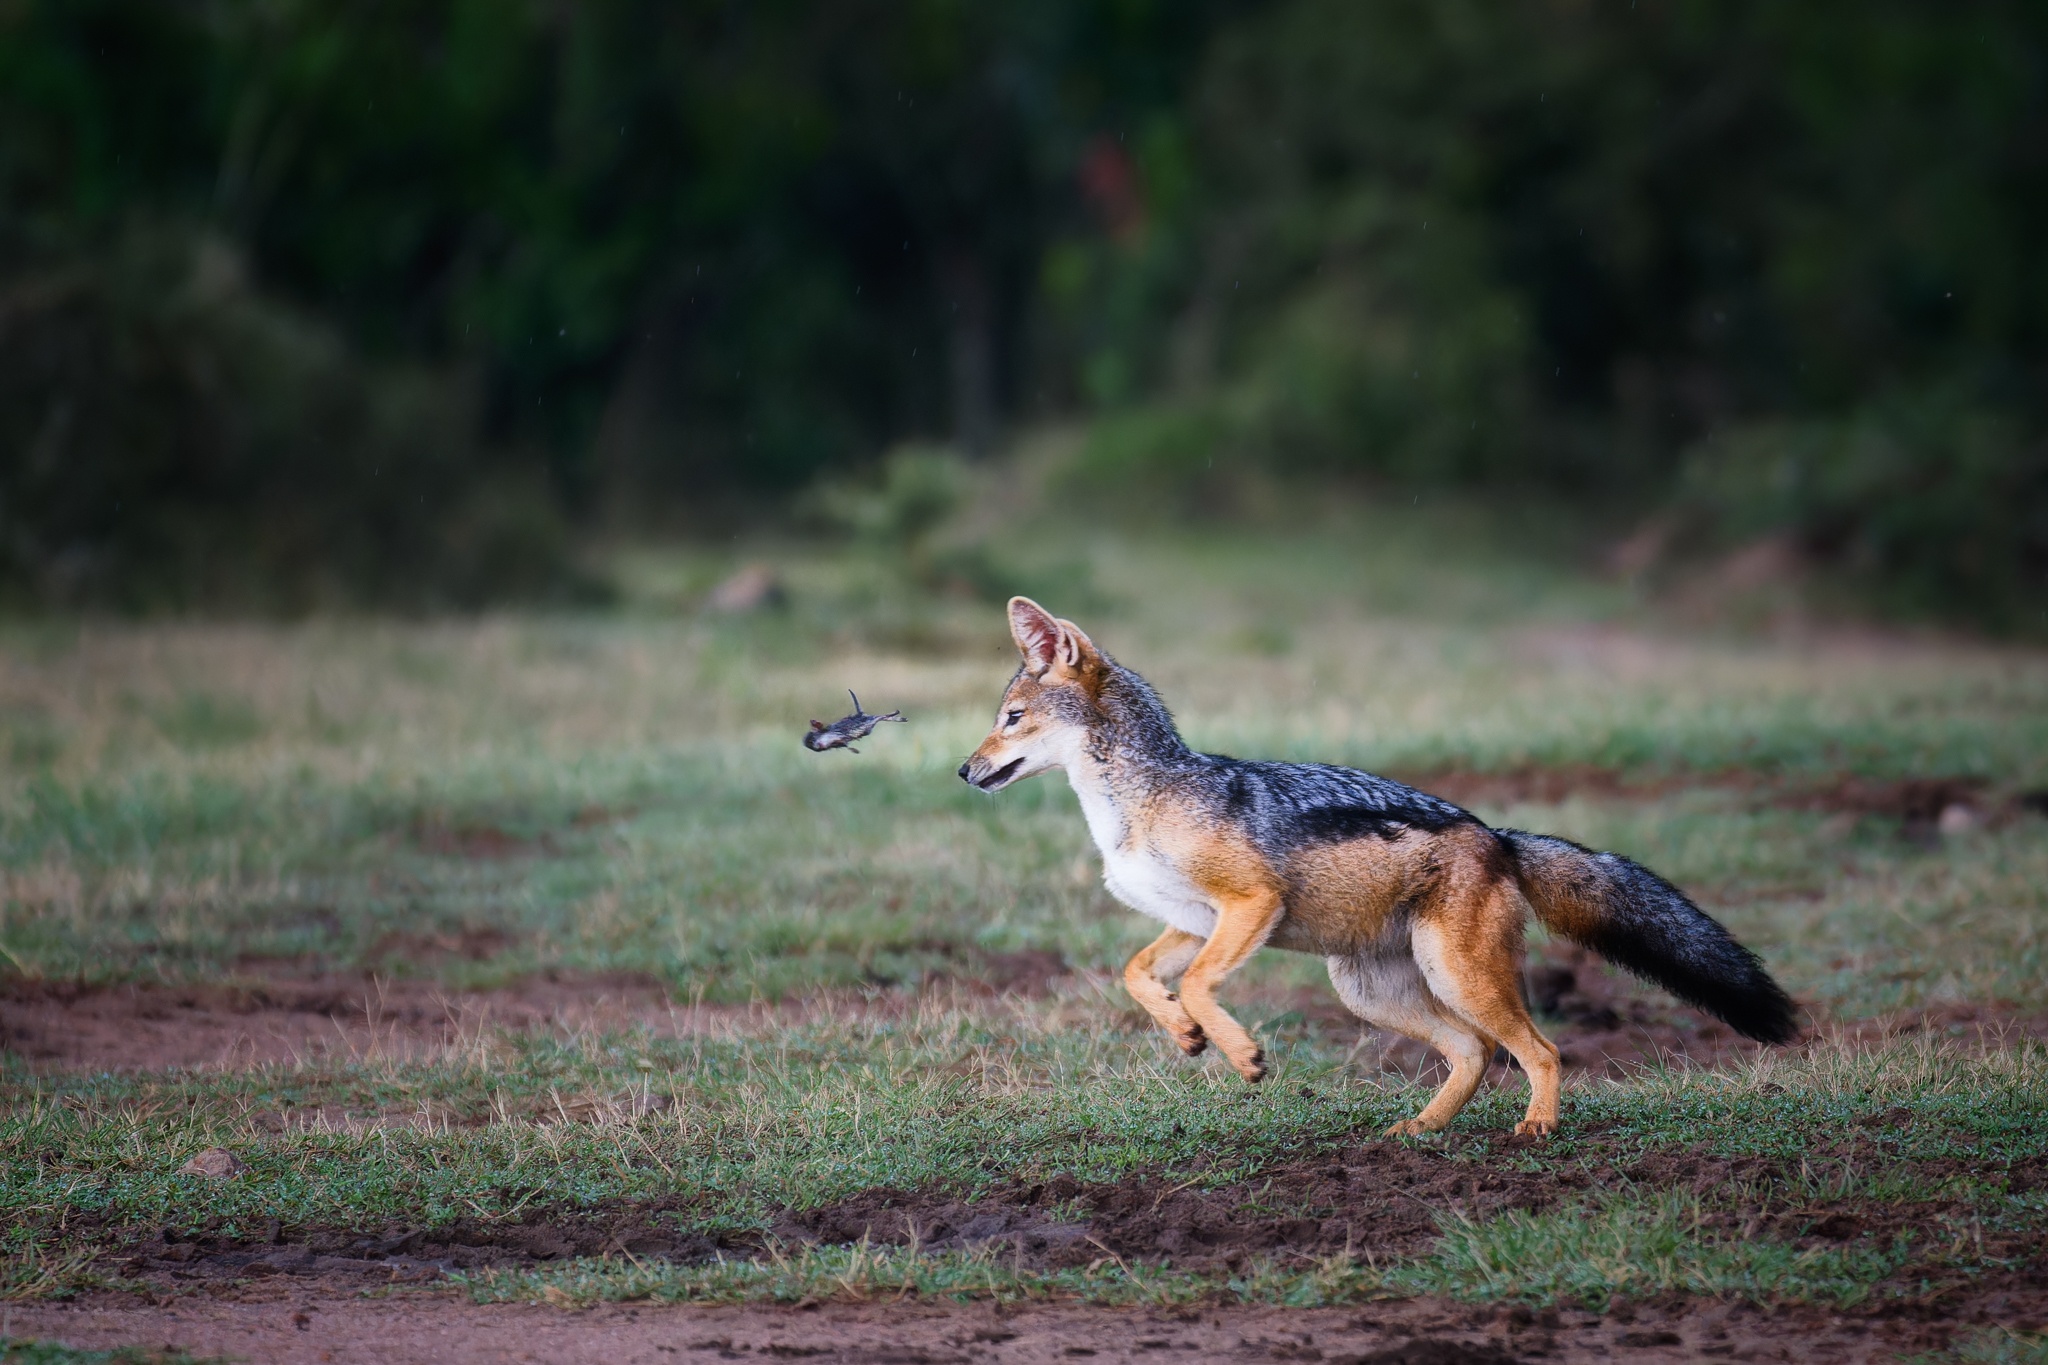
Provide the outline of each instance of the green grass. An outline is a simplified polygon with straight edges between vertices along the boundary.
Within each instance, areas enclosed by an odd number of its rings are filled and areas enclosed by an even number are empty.
[[[1811,1251],[1764,1240],[1702,1237],[1699,1209],[1669,1199],[1570,1209],[1542,1217],[1512,1215],[1480,1225],[1448,1224],[1441,1248],[1420,1261],[1381,1266],[1340,1255],[1304,1267],[1255,1256],[1237,1270],[1209,1276],[1125,1261],[1106,1253],[1079,1269],[1020,1272],[1001,1251],[922,1253],[914,1248],[847,1246],[775,1248],[765,1257],[688,1266],[638,1264],[627,1258],[586,1259],[536,1270],[488,1271],[456,1277],[477,1302],[782,1302],[891,1299],[905,1296],[1006,1301],[1075,1297],[1108,1304],[1174,1304],[1218,1299],[1308,1307],[1416,1294],[1605,1308],[1615,1297],[1676,1291],[1753,1299],[1855,1304],[1907,1260],[1907,1249]]]
[[[469,623],[20,627],[0,646],[0,969],[47,980],[185,981],[370,971],[480,989],[547,971],[643,974],[687,1001],[784,1003],[675,1030],[467,1035],[435,1055],[144,1075],[38,1072],[13,1053],[0,1060],[0,1201],[8,1295],[31,1298],[105,1282],[95,1253],[145,1228],[380,1227],[668,1199],[679,1228],[758,1239],[777,1213],[883,1185],[974,1190],[1065,1172],[1091,1181],[1156,1170],[1218,1185],[1378,1129],[1420,1106],[1419,1091],[1357,1067],[1352,1033],[1297,1012],[1320,964],[1269,954],[1229,994],[1274,1046],[1276,1076],[1259,1091],[1173,1056],[1107,975],[1150,931],[1102,893],[1072,795],[1043,780],[989,800],[951,776],[981,731],[1013,658],[993,607],[907,595],[871,562],[771,546],[793,588],[789,612],[737,620],[673,615],[654,598],[607,617],[519,617]],[[1634,855],[1697,891],[1826,1020],[1956,1003],[2048,1012],[2048,822],[2021,814],[1924,846],[1890,824],[1770,806],[1772,783],[1971,775],[2003,797],[2048,783],[2048,657],[1952,641],[1750,637],[1683,631],[1612,587],[1500,553],[1431,557],[1446,530],[1384,518],[1287,536],[1019,539],[1004,555],[1096,585],[1095,638],[1158,684],[1201,746],[1416,771],[1588,766],[1670,781],[1655,795],[1480,811]],[[802,1246],[696,1268],[606,1261],[472,1278],[479,1298],[770,1298],[905,1292],[1326,1302],[1391,1291],[1581,1303],[1665,1291],[1854,1303],[1920,1263],[1982,1268],[1948,1229],[1821,1250],[1728,1231],[1740,1200],[1638,1189],[1542,1214],[1444,1225],[1433,1252],[1393,1263],[1251,1264],[1220,1279],[1108,1259],[1087,1271],[1023,1272],[985,1256]],[[1830,1049],[1715,1076],[1664,1070],[1570,1090],[1565,1135],[1533,1155],[1468,1146],[1514,1120],[1520,1097],[1488,1089],[1445,1148],[1452,1159],[1580,1162],[1667,1149],[1809,1161],[1813,1199],[1918,1200],[1931,1162],[1970,1173],[1940,1195],[1971,1227],[2048,1229],[2040,1194],[2011,1194],[1999,1172],[2048,1151],[2043,1053],[2017,1045],[1985,1053],[1918,1042],[1873,1053]],[[971,981],[1005,953],[1052,948],[1087,973],[1044,1001],[914,990],[933,973]],[[794,743],[805,719],[837,715],[845,685],[913,717],[851,755],[812,756]],[[251,1171],[223,1184],[176,1173],[194,1150],[233,1147]],[[490,930],[480,957],[415,952],[405,945]],[[1858,1130],[1856,1120],[1898,1109],[1914,1121]],[[674,581],[714,580],[709,561],[670,570]]]
[[[1656,1198],[1611,1200],[1534,1215],[1513,1213],[1482,1223],[1452,1222],[1436,1252],[1388,1277],[1389,1287],[1463,1298],[1575,1303],[1602,1310],[1615,1298],[1678,1292],[1761,1301],[1786,1300],[1854,1303],[1908,1261],[1912,1248],[1905,1240],[1894,1246],[1801,1249],[1769,1238],[1716,1236],[1707,1209],[1697,1196],[1667,1194]]]
[[[201,1359],[180,1351],[166,1351],[132,1347],[103,1350],[76,1349],[46,1342],[0,1339],[0,1365],[202,1365]]]
[[[1974,1333],[1949,1351],[1914,1358],[1910,1365],[1990,1365],[2041,1365],[2048,1360],[2048,1334],[2015,1332],[2008,1329],[1996,1328]]]

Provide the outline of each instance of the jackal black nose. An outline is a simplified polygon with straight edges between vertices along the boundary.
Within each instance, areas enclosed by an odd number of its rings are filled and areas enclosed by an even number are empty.
[[[958,776],[964,781],[971,781],[969,774],[971,760],[962,763],[957,770]]]

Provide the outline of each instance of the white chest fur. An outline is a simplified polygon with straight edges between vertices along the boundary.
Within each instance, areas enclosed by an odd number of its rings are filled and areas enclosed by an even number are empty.
[[[1217,914],[1190,881],[1167,858],[1138,841],[1126,839],[1126,827],[1107,788],[1071,768],[1068,775],[1080,802],[1091,834],[1103,858],[1105,887],[1123,904],[1180,930],[1206,938],[1213,930]]]

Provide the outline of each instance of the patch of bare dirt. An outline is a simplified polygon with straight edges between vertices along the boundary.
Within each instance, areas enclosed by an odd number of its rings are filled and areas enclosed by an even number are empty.
[[[1757,1158],[1733,1160],[1683,1151],[1640,1152],[1595,1133],[1552,1161],[1527,1139],[1458,1136],[1427,1148],[1383,1139],[1358,1143],[1215,1188],[1194,1188],[1200,1168],[1137,1171],[1115,1182],[1088,1183],[1063,1175],[966,1196],[950,1188],[874,1189],[820,1208],[786,1211],[766,1234],[719,1240],[688,1230],[693,1206],[683,1197],[582,1207],[538,1203],[503,1221],[463,1218],[430,1227],[389,1225],[374,1230],[272,1226],[257,1238],[164,1227],[124,1243],[111,1237],[103,1268],[164,1293],[207,1290],[283,1276],[330,1290],[432,1280],[447,1272],[598,1256],[682,1262],[761,1256],[772,1243],[916,1245],[927,1250],[996,1249],[1020,1266],[1048,1269],[1117,1261],[1211,1272],[1238,1269],[1253,1254],[1306,1264],[1333,1256],[1382,1258],[1421,1255],[1437,1240],[1445,1214],[1480,1221],[1511,1211],[1538,1212],[1598,1191],[1627,1187],[1688,1192],[1706,1198],[1728,1230],[1813,1246],[1862,1240],[1878,1245],[1969,1220],[1967,1207],[1951,1198],[1889,1203],[1812,1200],[1796,1175],[1894,1159],[1879,1148],[1880,1131],[1911,1120],[1900,1114],[1811,1149],[1801,1168]],[[2004,1165],[1950,1158],[1913,1163],[1926,1188],[1992,1183],[2017,1196],[2048,1186],[2048,1158]],[[2026,1260],[2035,1253],[2025,1233],[1977,1229],[1973,1232],[1983,1256]]]
[[[1690,789],[1734,786],[1730,774],[1695,774],[1651,777],[1585,764],[1567,764],[1480,772],[1456,769],[1388,774],[1400,782],[1465,806],[1481,805],[1556,804],[1575,798],[1614,800],[1655,798]],[[1743,788],[1755,785],[1755,778],[1744,775]]]
[[[1905,1232],[1937,1259],[1907,1266],[1867,1301],[1840,1312],[1796,1305],[1769,1309],[1675,1296],[1594,1313],[1407,1301],[1345,1312],[1204,1307],[1181,1315],[1061,1306],[1000,1313],[989,1307],[890,1305],[883,1319],[866,1309],[601,1309],[568,1315],[513,1308],[476,1309],[432,1294],[446,1271],[600,1256],[684,1261],[763,1254],[761,1245],[719,1244],[687,1230],[688,1200],[529,1209],[515,1220],[350,1231],[277,1227],[254,1239],[162,1228],[103,1257],[102,1268],[146,1287],[153,1309],[133,1299],[97,1299],[88,1313],[30,1304],[16,1322],[75,1345],[166,1342],[210,1352],[229,1330],[260,1359],[521,1359],[520,1355],[464,1354],[507,1320],[532,1327],[534,1359],[656,1359],[696,1349],[715,1359],[809,1355],[841,1360],[1063,1359],[1082,1347],[1110,1359],[1434,1361],[1587,1359],[1624,1350],[1630,1359],[1872,1359],[1942,1348],[1964,1326],[2048,1329],[2048,1286],[2035,1233],[1986,1227],[1960,1195],[1893,1202],[1814,1198],[1831,1167],[1898,1161],[1884,1140],[1912,1116],[1897,1110],[1846,1128],[1793,1164],[1665,1149],[1646,1153],[1596,1132],[1546,1161],[1547,1146],[1499,1136],[1456,1136],[1431,1147],[1376,1139],[1271,1168],[1220,1189],[1192,1189],[1188,1170],[1149,1171],[1098,1184],[1061,1177],[966,1197],[944,1190],[874,1190],[820,1209],[787,1212],[772,1231],[780,1239],[1004,1250],[1020,1264],[1051,1267],[1110,1261],[1234,1270],[1252,1253],[1287,1260],[1415,1255],[1435,1241],[1443,1213],[1481,1219],[1510,1210],[1536,1211],[1621,1185],[1699,1193],[1725,1235],[1774,1237],[1800,1247],[1887,1246]],[[1919,1188],[2001,1186],[2010,1197],[2048,1189],[2048,1157],[2004,1164],[1952,1155],[1914,1163]],[[1975,1277],[1945,1271],[1938,1253],[1967,1234],[1974,1256],[2023,1268]],[[292,1355],[317,1313],[351,1330],[319,1341],[323,1352],[377,1348],[382,1354]],[[430,1341],[441,1355],[404,1355]],[[397,1299],[365,1299],[408,1286]]]
[[[783,1240],[851,1243],[861,1240],[934,1249],[1002,1246],[1026,1265],[1051,1268],[1082,1265],[1115,1257],[1198,1270],[1237,1269],[1253,1253],[1310,1261],[1341,1254],[1393,1257],[1421,1254],[1439,1237],[1441,1214],[1484,1220],[1510,1211],[1539,1212],[1592,1190],[1630,1183],[1707,1193],[1737,1183],[1772,1182],[1782,1174],[1768,1163],[1679,1155],[1618,1167],[1611,1161],[1569,1160],[1529,1170],[1497,1160],[1458,1159],[1467,1149],[1496,1150],[1490,1137],[1425,1148],[1392,1141],[1370,1141],[1306,1161],[1276,1165],[1243,1182],[1212,1189],[1193,1188],[1189,1172],[1138,1172],[1110,1184],[1088,1184],[1063,1176],[963,1199],[944,1190],[875,1189],[824,1208],[789,1213],[774,1229]]]
[[[730,1245],[678,1229],[678,1218],[688,1201],[671,1198],[574,1210],[531,1209],[508,1221],[463,1217],[431,1228],[390,1226],[375,1231],[289,1228],[273,1222],[266,1234],[255,1239],[165,1227],[106,1256],[108,1270],[171,1294],[280,1277],[328,1292],[439,1279],[448,1272],[500,1266],[531,1266],[575,1257],[626,1256],[688,1263],[733,1250]]]
[[[24,1058],[34,1069],[135,1071],[201,1067],[244,1068],[268,1064],[378,1058],[405,1059],[436,1055],[487,1030],[618,1029],[654,1023],[671,1032],[692,1015],[692,1007],[677,1005],[658,983],[635,976],[556,973],[485,991],[457,991],[429,982],[372,976],[258,977],[213,984],[170,985],[147,982],[100,985],[18,978],[0,979],[0,1046]]]
[[[984,994],[1015,994],[1039,999],[1049,993],[1057,982],[1072,971],[1061,953],[1055,950],[1027,950],[995,952],[947,943],[946,955],[960,959],[961,971],[929,973],[924,982],[927,987],[949,985]]]
[[[1829,1037],[1853,1044],[1869,1044],[1926,1034],[1961,1045],[2006,1046],[2025,1040],[2048,1041],[2048,1015],[2019,1011],[1997,1002],[1971,1003],[1951,1002],[1925,1008],[1894,1011],[1877,1017],[1828,1024],[1825,1030]]]
[[[401,965],[412,967],[457,962],[485,962],[507,951],[515,942],[513,935],[498,926],[476,925],[438,932],[389,931],[379,936],[364,953],[364,960],[374,968]]]
[[[438,856],[483,861],[548,855],[559,851],[555,839],[546,832],[533,835],[517,834],[493,823],[474,821],[455,821],[434,817],[417,820],[410,830],[412,842],[422,851]]]
[[[1986,1228],[1973,1201],[1985,1185],[2017,1198],[2048,1187],[2048,1157],[2008,1162],[1949,1157],[1910,1161],[1913,1184],[1935,1193],[1910,1201],[1814,1197],[1811,1177],[1900,1165],[1885,1139],[1912,1118],[1902,1111],[1878,1116],[1808,1150],[1799,1162],[1719,1157],[1686,1150],[1643,1151],[1593,1132],[1557,1158],[1529,1139],[1454,1136],[1429,1147],[1379,1139],[1271,1167],[1230,1185],[1197,1190],[1190,1171],[1141,1171],[1108,1183],[1085,1183],[1063,1175],[1044,1182],[1004,1186],[968,1199],[943,1189],[875,1189],[824,1207],[786,1213],[774,1230],[781,1240],[847,1244],[862,1241],[936,1249],[995,1249],[1017,1264],[1049,1269],[1114,1261],[1211,1272],[1240,1269],[1253,1254],[1306,1265],[1335,1256],[1376,1259],[1424,1255],[1441,1235],[1444,1216],[1481,1222],[1509,1212],[1537,1213],[1615,1189],[1679,1191],[1701,1198],[1710,1224],[1736,1237],[1767,1236],[1805,1250],[1854,1243],[1877,1250],[1905,1238],[1936,1255],[1956,1237],[1969,1238],[1974,1258],[2023,1265],[2041,1257],[2039,1229],[2025,1222]],[[1932,1264],[1908,1266],[1896,1279],[1902,1291],[1943,1278]]]
[[[1876,1312],[1754,1305],[1677,1297],[1615,1307],[1605,1314],[1413,1299],[1316,1310],[1236,1305],[1112,1308],[1060,1303],[997,1306],[908,1301],[810,1304],[801,1307],[609,1305],[573,1310],[534,1305],[479,1306],[445,1291],[339,1297],[309,1295],[273,1278],[231,1298],[187,1297],[156,1304],[129,1297],[98,1296],[74,1303],[18,1305],[10,1318],[12,1333],[89,1349],[138,1344],[292,1365],[448,1365],[516,1361],[665,1365],[701,1361],[802,1359],[875,1365],[1053,1364],[1189,1361],[1321,1362],[1325,1365],[1501,1365],[1622,1360],[1650,1365],[1696,1360],[1868,1362],[1939,1348],[1969,1325],[2019,1326],[2048,1317],[2048,1288],[2009,1281],[1976,1285],[1965,1296],[1911,1303]]]
[[[362,1059],[415,1059],[434,1056],[490,1033],[652,1030],[663,1035],[689,1034],[763,1013],[784,1015],[820,1008],[902,1008],[855,992],[817,993],[804,1001],[738,1006],[679,1002],[663,983],[639,975],[547,972],[486,990],[455,990],[431,981],[368,974],[294,974],[294,964],[250,959],[233,981],[178,985],[150,982],[98,984],[0,976],[0,1048],[19,1055],[35,1070],[141,1071],[200,1067],[240,1069],[270,1064]],[[924,976],[922,989],[1042,996],[1069,970],[1059,952],[1040,950],[1001,953],[948,945],[957,965]],[[414,967],[491,959],[511,942],[501,930],[487,927],[437,934],[390,934],[379,940],[369,959]]]
[[[1794,809],[1895,822],[1903,834],[1918,839],[2006,821],[2024,814],[2048,814],[2048,791],[2003,791],[1978,776],[1939,776],[1881,779],[1845,774],[1814,778],[1788,777],[1741,769],[1672,774],[1640,774],[1580,763],[1482,772],[1443,770],[1402,774],[1397,780],[1463,805],[1555,804],[1575,798],[1610,801],[1657,799],[1693,789],[1738,793],[1758,809]]]
[[[554,832],[547,830],[529,833],[519,832],[491,820],[470,815],[453,815],[441,810],[418,815],[406,828],[406,834],[417,848],[432,855],[481,861],[552,855],[562,851]],[[593,804],[578,809],[568,822],[568,829],[579,832],[629,819],[634,812]]]

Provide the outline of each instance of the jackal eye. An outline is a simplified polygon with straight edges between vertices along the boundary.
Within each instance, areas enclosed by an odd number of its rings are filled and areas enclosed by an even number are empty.
[[[1021,720],[1024,714],[1023,710],[1015,710],[1007,713],[1005,724],[1005,728],[1011,728],[1017,725]]]

